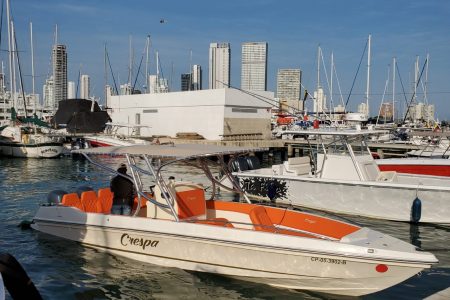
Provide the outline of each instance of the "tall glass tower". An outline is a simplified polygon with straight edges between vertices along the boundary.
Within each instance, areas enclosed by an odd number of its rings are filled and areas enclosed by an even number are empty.
[[[241,81],[241,89],[251,91],[267,91],[267,68],[268,46],[267,42],[248,42],[242,44],[242,58]]]

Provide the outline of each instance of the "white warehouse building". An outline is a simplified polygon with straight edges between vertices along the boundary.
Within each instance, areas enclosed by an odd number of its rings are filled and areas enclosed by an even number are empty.
[[[174,137],[179,133],[196,133],[209,140],[221,140],[224,136],[238,134],[248,134],[257,135],[262,138],[270,138],[271,105],[269,103],[274,101],[274,93],[263,91],[257,93],[262,96],[262,100],[236,89],[224,88],[217,89],[151,94],[118,95],[114,96],[108,95],[107,100],[108,113],[114,123],[126,124],[131,126],[136,125],[143,125],[138,132],[144,137],[163,135]],[[129,128],[121,128],[117,133],[129,134]]]

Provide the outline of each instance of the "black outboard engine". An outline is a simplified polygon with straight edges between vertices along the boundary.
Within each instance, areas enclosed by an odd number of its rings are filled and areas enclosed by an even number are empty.
[[[49,193],[47,197],[47,203],[50,205],[54,205],[60,203],[61,203],[63,196],[68,193],[67,192],[62,190],[54,190]]]

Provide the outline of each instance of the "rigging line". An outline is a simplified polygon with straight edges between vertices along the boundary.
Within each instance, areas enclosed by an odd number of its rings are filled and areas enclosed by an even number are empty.
[[[357,71],[353,80],[351,88],[348,96],[344,107],[347,107],[347,105],[349,101],[351,94],[355,84],[357,76],[359,72],[364,56],[365,53],[367,49],[368,44],[368,40],[367,39],[365,47],[363,52],[358,66]]]
[[[27,119],[27,111],[25,94],[24,90],[23,79],[22,74],[20,61],[19,57],[19,53],[20,52],[16,51],[17,62],[19,71],[19,75],[22,92],[23,101],[24,103],[25,116]],[[17,49],[17,41],[15,31],[14,33],[14,37],[15,49]]]
[[[2,0],[1,8],[0,23],[0,46],[2,43],[2,39],[3,23],[3,17],[4,5],[4,1]]]
[[[385,85],[384,91],[381,102],[379,112],[377,116],[376,123],[376,125],[378,125],[381,109],[384,102],[386,92],[388,85],[388,84],[390,77],[390,67],[388,67],[388,74]],[[386,118],[384,118],[384,122],[386,123]]]
[[[339,79],[337,73],[336,67],[334,63],[333,70],[334,68],[334,73],[336,77],[338,87],[339,91],[340,98],[341,102],[344,107],[344,113],[346,109],[346,108],[344,104],[343,94],[342,93]]]
[[[142,55],[141,58],[138,68],[135,79],[134,83],[132,87],[132,94],[135,89],[135,86],[139,75],[139,71],[140,72],[143,59],[144,55]]]
[[[411,104],[416,94],[416,92],[415,90],[408,105],[407,106],[407,110],[404,117],[403,122],[404,123],[408,114],[410,107]],[[428,57],[425,61],[421,71],[420,75],[416,84],[416,91],[417,87],[421,81],[421,77],[422,77],[426,64],[428,60]]]
[[[108,52],[106,48],[105,49],[106,55],[108,63],[110,70],[113,80],[115,91],[117,96],[119,94],[118,91],[118,90],[114,74],[112,68],[110,61]]]
[[[403,83],[400,73],[398,66],[398,61],[396,64],[397,75],[398,74],[402,88],[403,94],[405,101],[406,106],[408,103],[408,101],[406,97],[406,94]]]

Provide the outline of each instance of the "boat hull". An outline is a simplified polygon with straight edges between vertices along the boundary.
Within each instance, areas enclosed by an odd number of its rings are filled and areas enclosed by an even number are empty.
[[[33,228],[42,232],[85,244],[85,245],[143,262],[195,271],[214,273],[285,288],[306,290],[345,295],[357,296],[376,292],[396,284],[429,267],[426,263],[419,263],[392,261],[374,258],[370,259],[347,253],[331,252],[336,246],[336,242],[324,241],[313,241],[322,245],[314,249],[302,249],[300,245],[308,244],[307,239],[299,237],[278,237],[279,241],[273,242],[273,234],[262,232],[205,225],[148,219],[77,212],[75,208],[53,207],[41,207],[34,220]],[[327,253],[323,249],[329,249],[331,253]],[[288,248],[287,239],[291,242]]]
[[[422,183],[420,177],[397,175],[405,184],[384,182],[369,182],[338,180],[330,180],[318,178],[295,176],[266,175],[249,172],[242,172],[237,174],[241,185],[244,190],[251,194],[267,198],[267,186],[272,181],[276,188],[276,202],[291,204],[297,206],[345,214],[397,221],[414,221],[412,215],[415,204],[416,197],[420,200],[420,217],[419,222],[445,224],[450,224],[450,206],[449,202],[450,192],[450,180],[443,178],[424,178]],[[425,180],[434,180],[434,186],[428,186],[424,184]],[[415,184],[406,184],[411,179],[415,178]]]
[[[54,142],[42,143],[32,144],[14,143],[0,142],[0,153],[5,156],[15,157],[30,158],[52,158],[59,157],[63,152],[64,148],[62,143]]]

